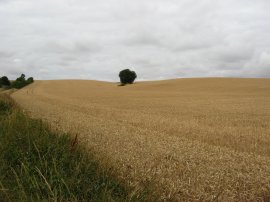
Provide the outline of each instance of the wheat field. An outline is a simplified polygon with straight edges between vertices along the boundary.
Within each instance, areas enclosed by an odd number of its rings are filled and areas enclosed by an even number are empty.
[[[32,116],[46,120],[55,128],[79,135],[79,141],[87,146],[104,163],[109,162],[117,171],[118,177],[127,183],[134,190],[131,195],[147,191],[161,200],[184,201],[270,201],[270,79],[195,78],[145,82],[138,82],[133,85],[119,86],[115,83],[92,81],[73,80],[51,81],[37,81],[33,84],[12,94],[12,97]]]

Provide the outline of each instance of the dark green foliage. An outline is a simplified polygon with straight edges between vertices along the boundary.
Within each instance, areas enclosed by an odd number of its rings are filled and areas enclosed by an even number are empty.
[[[9,77],[4,76],[0,78],[0,86],[10,86],[11,83],[10,82],[8,78]]]
[[[70,135],[64,134],[58,134],[51,131],[49,126],[43,123],[42,121],[29,118],[16,108],[10,108],[12,103],[8,100],[0,97],[1,101],[1,111],[12,111],[8,114],[0,114],[0,201],[129,201],[128,193],[126,188],[118,182],[109,168],[105,168],[100,165],[91,154],[87,153],[85,148],[77,144],[77,138],[72,139]]]
[[[21,82],[25,82],[25,74],[21,74],[21,76],[16,79],[16,81]]]
[[[0,114],[4,114],[9,112],[11,107],[10,106],[9,104],[1,100],[0,101]]]
[[[29,77],[27,80],[28,85],[29,84],[34,82],[34,81],[33,77]]]
[[[121,84],[132,84],[134,82],[137,77],[136,73],[135,72],[128,69],[123,69],[125,70],[120,71],[119,75]]]
[[[30,84],[34,82],[34,81],[33,77],[29,77],[26,81],[25,77],[26,77],[23,73],[21,76],[16,79],[17,80],[12,83],[12,87],[15,88],[19,89],[24,87],[25,86]]]
[[[9,97],[5,95],[2,95],[2,99],[0,99],[0,116],[2,115],[6,115],[10,112],[11,112],[13,105],[15,105],[11,99],[9,99]]]

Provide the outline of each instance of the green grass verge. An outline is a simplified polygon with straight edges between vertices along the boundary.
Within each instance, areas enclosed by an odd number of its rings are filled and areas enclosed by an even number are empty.
[[[70,135],[66,134],[60,134],[51,131],[49,126],[45,124],[40,120],[33,119],[24,114],[8,96],[1,96],[0,99],[0,201],[98,201],[126,201],[133,200],[128,197],[128,189],[118,181],[111,170],[103,168],[83,147],[76,144],[76,140],[72,139]]]

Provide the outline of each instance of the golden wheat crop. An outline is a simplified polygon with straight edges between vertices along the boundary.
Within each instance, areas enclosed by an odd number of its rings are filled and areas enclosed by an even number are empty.
[[[139,82],[133,85],[121,87],[114,83],[91,81],[68,80],[64,81],[39,81],[13,94],[17,102],[35,117],[45,119],[55,127],[80,135],[80,141],[85,143],[102,160],[109,159],[110,163],[118,170],[118,176],[134,188],[134,193],[151,190],[152,194],[162,199],[189,201],[265,201],[270,200],[270,79],[236,79],[213,78],[209,79],[183,79],[149,82]]]

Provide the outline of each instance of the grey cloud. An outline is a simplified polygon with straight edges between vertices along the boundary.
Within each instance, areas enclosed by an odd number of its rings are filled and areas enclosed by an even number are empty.
[[[14,54],[15,53],[5,51],[1,51],[0,49],[0,59],[2,59],[11,58]]]
[[[261,70],[259,75],[258,76],[258,77],[269,78],[270,76],[270,68],[268,67],[269,68],[264,68]]]
[[[40,47],[39,51],[40,50],[42,52],[54,53],[59,54],[59,53],[66,54],[64,53],[77,54],[92,53],[96,53],[100,51],[101,49],[102,48],[97,45],[99,44],[90,43],[86,41],[74,41],[76,42],[65,40],[66,41],[60,40],[56,41],[49,41],[43,46],[45,47]]]
[[[157,47],[157,48],[162,46],[162,42],[156,37],[147,33],[140,33],[139,35],[135,34],[129,38],[124,41],[124,44],[127,46],[153,46]]]
[[[270,42],[268,34],[270,30],[270,2],[266,0],[236,0],[219,1],[205,0],[201,1],[189,0],[173,0],[169,1],[157,0],[146,1],[142,0],[133,1],[115,0],[102,1],[92,0],[88,1],[82,0],[56,1],[52,0],[42,1],[30,0],[26,1],[14,0],[0,1],[0,42],[1,46],[0,55],[0,69],[2,73],[12,75],[26,72],[40,79],[77,78],[116,81],[120,70],[127,67],[135,69],[140,79],[162,79],[178,77],[219,76],[262,77],[269,77],[270,59]]]

